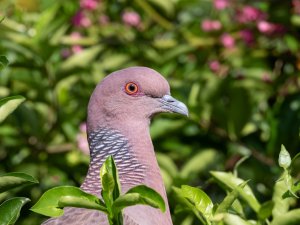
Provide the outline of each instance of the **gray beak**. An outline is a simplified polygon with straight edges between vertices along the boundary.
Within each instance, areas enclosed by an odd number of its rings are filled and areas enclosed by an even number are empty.
[[[162,103],[161,108],[167,111],[168,112],[178,113],[183,115],[188,116],[188,110],[187,106],[183,103],[174,98],[170,95],[164,95],[159,101]]]

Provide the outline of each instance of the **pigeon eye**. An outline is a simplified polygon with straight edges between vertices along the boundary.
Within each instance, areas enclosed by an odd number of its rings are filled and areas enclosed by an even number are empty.
[[[126,84],[125,88],[125,92],[130,95],[136,94],[138,91],[138,87],[135,83],[131,82],[130,82]]]

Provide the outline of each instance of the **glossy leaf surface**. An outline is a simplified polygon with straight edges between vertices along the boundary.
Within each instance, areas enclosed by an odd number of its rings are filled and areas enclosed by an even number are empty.
[[[47,216],[53,217],[57,217],[63,215],[63,211],[62,207],[73,206],[85,208],[86,207],[92,209],[104,210],[104,204],[95,196],[87,193],[76,187],[66,186],[62,186],[60,187],[56,187],[49,190],[44,193],[39,200],[31,209],[33,211],[40,214]]]

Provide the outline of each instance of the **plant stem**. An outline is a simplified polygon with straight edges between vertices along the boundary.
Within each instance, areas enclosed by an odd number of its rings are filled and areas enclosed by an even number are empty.
[[[108,219],[110,225],[123,225],[123,218],[122,213],[118,213],[117,215],[110,213],[112,214],[109,214],[107,215]]]

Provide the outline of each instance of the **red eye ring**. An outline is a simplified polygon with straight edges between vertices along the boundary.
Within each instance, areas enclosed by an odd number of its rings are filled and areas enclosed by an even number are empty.
[[[138,85],[132,82],[130,82],[126,84],[125,87],[125,92],[130,95],[136,94],[138,91],[139,90]]]

